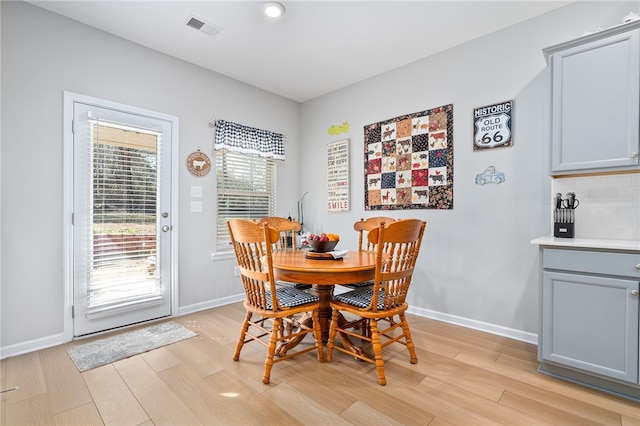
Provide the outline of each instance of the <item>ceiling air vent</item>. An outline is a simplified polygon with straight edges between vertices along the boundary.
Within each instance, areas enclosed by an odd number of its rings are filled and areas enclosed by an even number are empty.
[[[204,21],[198,18],[192,16],[187,20],[186,25],[197,30],[205,33],[211,36],[216,35],[222,30],[222,28],[210,23]]]

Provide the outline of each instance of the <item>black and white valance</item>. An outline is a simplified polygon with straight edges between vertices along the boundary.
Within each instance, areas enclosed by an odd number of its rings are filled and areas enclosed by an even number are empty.
[[[225,149],[234,152],[281,160],[285,159],[284,145],[283,140],[284,138],[282,134],[272,132],[222,120],[216,120],[216,127],[214,145],[214,150]]]

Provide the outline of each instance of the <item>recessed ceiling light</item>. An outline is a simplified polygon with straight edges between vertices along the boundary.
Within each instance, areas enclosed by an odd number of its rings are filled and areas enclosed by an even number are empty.
[[[263,3],[263,7],[264,13],[269,17],[273,18],[277,18],[283,15],[285,11],[284,6],[280,3],[276,1],[268,1]]]

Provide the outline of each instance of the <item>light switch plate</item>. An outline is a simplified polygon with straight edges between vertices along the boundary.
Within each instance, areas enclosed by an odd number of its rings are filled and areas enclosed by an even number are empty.
[[[202,213],[203,209],[202,205],[202,201],[191,201],[191,213]]]
[[[191,186],[191,197],[198,198],[202,198],[202,186]]]

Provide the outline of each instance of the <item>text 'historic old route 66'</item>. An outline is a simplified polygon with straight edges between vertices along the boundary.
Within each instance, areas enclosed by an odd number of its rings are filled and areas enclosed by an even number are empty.
[[[498,147],[512,146],[512,101],[507,101],[501,103],[474,109],[474,120],[475,124],[474,135],[474,151],[484,149]]]

